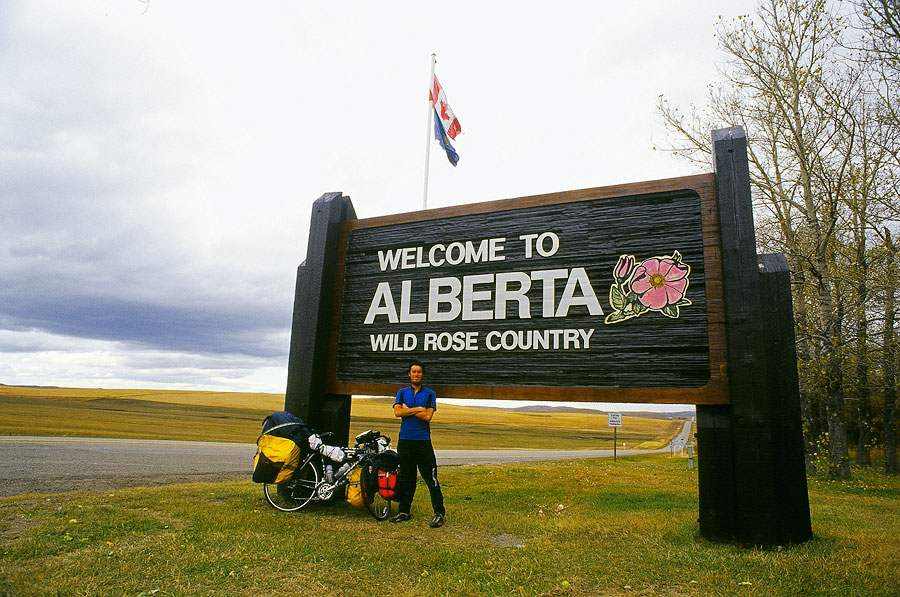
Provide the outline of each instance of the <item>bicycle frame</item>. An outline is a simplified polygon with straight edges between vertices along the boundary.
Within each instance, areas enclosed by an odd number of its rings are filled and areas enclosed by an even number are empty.
[[[325,458],[312,451],[301,464],[298,470],[318,456],[320,456],[318,462],[314,463],[320,473],[320,480],[314,488],[315,493],[312,499],[317,502],[331,499],[335,491],[347,484],[349,476],[369,454],[365,448],[349,448],[344,448],[346,457],[344,461],[338,464],[342,469],[345,464],[351,464],[351,466],[336,476],[334,475],[329,483],[327,471],[329,465],[325,463]]]
[[[360,479],[361,489],[364,495],[364,506],[378,520],[383,520],[390,516],[391,500],[381,497],[363,478],[367,474],[371,474],[378,455],[390,448],[390,439],[374,431],[368,431],[357,435],[355,447],[342,448],[346,457],[339,463],[332,461],[317,451],[306,452],[297,466],[296,472],[309,471],[309,475],[295,476],[290,480],[278,485],[263,483],[265,497],[274,508],[284,511],[292,511],[299,510],[311,501],[326,502],[334,497],[335,491],[350,483],[349,476],[362,467]],[[338,472],[329,479],[328,468],[339,467]]]

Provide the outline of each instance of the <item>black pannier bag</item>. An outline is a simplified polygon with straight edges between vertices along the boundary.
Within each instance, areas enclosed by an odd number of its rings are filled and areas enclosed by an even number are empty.
[[[290,480],[298,466],[301,454],[308,449],[308,439],[311,432],[300,418],[287,411],[277,411],[264,418],[262,432],[257,441],[258,448],[254,461],[252,480],[258,483],[280,483]]]

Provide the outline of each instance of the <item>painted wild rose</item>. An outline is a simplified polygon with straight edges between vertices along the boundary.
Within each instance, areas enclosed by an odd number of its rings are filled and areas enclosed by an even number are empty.
[[[670,258],[650,258],[637,267],[632,278],[631,289],[638,294],[639,299],[642,304],[652,310],[660,310],[669,305],[675,305],[682,299],[688,284],[687,274],[691,271],[689,267]]]
[[[652,257],[644,260],[636,266],[637,261],[633,255],[621,255],[613,269],[614,283],[610,288],[609,301],[613,310],[605,319],[605,324],[618,323],[641,315],[649,311],[656,311],[669,318],[679,318],[680,308],[691,305],[690,299],[686,298],[691,267],[683,262],[680,252],[675,251],[670,255]]]

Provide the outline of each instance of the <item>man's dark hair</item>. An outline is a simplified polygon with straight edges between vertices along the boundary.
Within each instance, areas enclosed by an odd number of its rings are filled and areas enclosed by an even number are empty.
[[[408,372],[411,371],[412,367],[417,366],[419,366],[422,370],[424,374],[425,369],[424,364],[420,361],[416,360],[411,362],[408,367]]]

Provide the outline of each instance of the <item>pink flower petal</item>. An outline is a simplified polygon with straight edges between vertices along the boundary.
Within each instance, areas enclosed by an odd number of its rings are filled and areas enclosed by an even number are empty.
[[[660,260],[659,273],[668,278],[669,272],[675,264],[674,260],[669,258]]]
[[[660,263],[659,259],[655,258],[651,258],[644,261],[639,267],[643,267],[647,272],[651,276],[659,272],[660,267]]]
[[[633,292],[640,294],[644,293],[652,287],[650,283],[650,275],[642,264],[635,271],[632,281],[631,287]]]
[[[651,309],[660,309],[666,306],[667,302],[667,296],[665,286],[657,288],[652,288],[639,297],[640,302],[645,306]]]
[[[676,304],[684,295],[685,284],[682,284],[679,289],[678,285],[683,282],[687,283],[686,280],[680,280],[673,283],[667,284],[663,287],[666,288],[667,304]]]
[[[687,275],[690,269],[680,264],[673,264],[673,266],[668,272],[665,276],[667,281],[674,281],[684,279]]]

